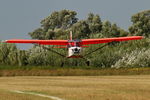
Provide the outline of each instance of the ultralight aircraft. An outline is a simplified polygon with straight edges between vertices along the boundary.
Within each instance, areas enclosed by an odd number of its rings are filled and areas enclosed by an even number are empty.
[[[59,46],[57,45],[61,46],[56,48],[67,48],[68,52],[68,55],[66,56],[56,51],[51,48],[45,47],[44,46],[42,47],[61,56],[67,58],[82,58],[86,60],[86,63],[89,67],[90,61],[85,58],[85,56],[86,56],[106,46],[112,43],[125,41],[134,40],[139,40],[143,38],[143,36],[135,36],[121,37],[109,38],[105,38],[89,39],[72,39],[72,32],[70,32],[70,39],[68,40],[36,40],[20,39],[14,39],[6,40],[3,42],[8,43],[29,43],[41,45],[56,45]],[[89,47],[86,45],[95,44],[103,44],[101,43],[106,43],[106,45],[104,45],[101,47],[97,48],[94,50],[84,55],[82,55],[82,48],[85,47]],[[63,63],[60,65],[62,66],[65,64]]]

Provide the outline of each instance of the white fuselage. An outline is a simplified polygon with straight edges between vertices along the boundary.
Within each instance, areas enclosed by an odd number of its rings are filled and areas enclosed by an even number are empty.
[[[77,46],[73,46],[75,47],[69,47],[68,50],[68,57],[75,56],[79,56],[81,54],[82,48]]]

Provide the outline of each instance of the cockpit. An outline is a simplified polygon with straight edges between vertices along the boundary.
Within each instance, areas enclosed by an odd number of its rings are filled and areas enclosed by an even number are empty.
[[[81,41],[79,40],[70,40],[69,39],[68,44],[69,54],[68,52],[69,56],[77,55],[80,55],[81,51]]]

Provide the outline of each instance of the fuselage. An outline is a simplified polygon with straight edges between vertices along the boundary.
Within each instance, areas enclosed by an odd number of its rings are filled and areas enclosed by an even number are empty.
[[[68,47],[67,45],[68,51],[68,56],[66,57],[71,58],[80,58],[81,56],[82,49],[81,45],[81,41],[79,40],[68,40]]]

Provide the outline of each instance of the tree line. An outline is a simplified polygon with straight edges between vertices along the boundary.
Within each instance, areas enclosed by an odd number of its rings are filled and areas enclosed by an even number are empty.
[[[84,20],[80,20],[76,17],[77,13],[76,11],[66,10],[63,10],[59,11],[55,11],[51,13],[48,17],[44,18],[41,22],[41,27],[40,27],[29,33],[32,39],[45,39],[43,40],[50,39],[68,39],[69,37],[69,32],[72,31],[73,33],[73,39],[94,38],[116,37],[125,36],[140,35],[142,36],[149,37],[150,31],[150,10],[145,11],[134,14],[131,18],[132,25],[130,26],[128,31],[125,30],[119,27],[116,23],[112,23],[109,21],[102,21],[99,15],[97,14],[89,13],[85,19]],[[107,67],[126,67],[130,66],[147,67],[149,66],[150,58],[148,55],[149,51],[150,53],[149,46],[149,39],[143,39],[145,40],[136,41],[132,41],[120,43],[112,46],[109,46],[103,49],[88,56],[88,58],[92,61],[91,66],[96,67],[102,67],[100,68]],[[15,65],[24,66],[28,65],[51,66],[59,66],[61,62],[65,61],[65,65],[68,66],[84,66],[86,65],[84,60],[80,59],[67,59],[67,60],[58,56],[58,55],[46,50],[40,46],[36,45],[35,45],[31,48],[28,50],[21,50],[17,48],[15,44],[13,44],[1,43],[0,48],[0,64],[7,65]],[[86,53],[98,47],[103,45],[104,44],[101,44],[97,45],[92,45],[88,48],[84,48],[84,52],[82,53]],[[66,54],[67,53],[66,49],[59,49],[55,48],[56,51]],[[131,61],[131,63],[128,62]]]

